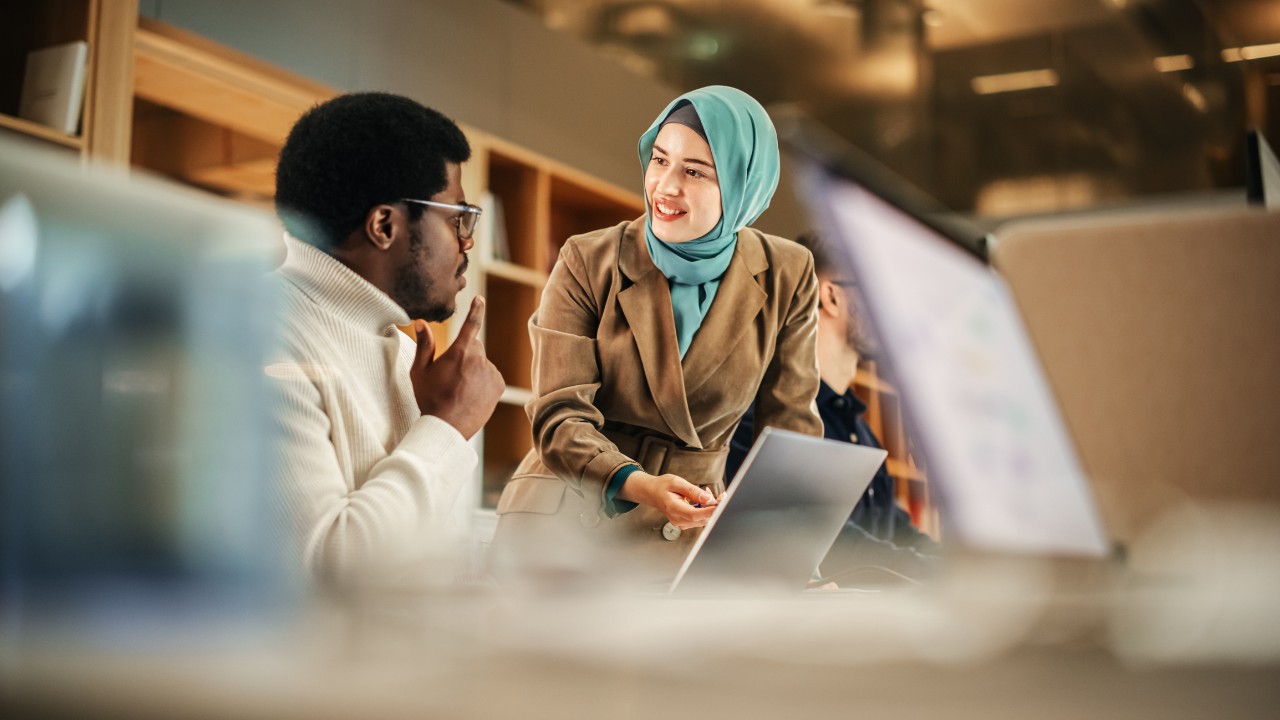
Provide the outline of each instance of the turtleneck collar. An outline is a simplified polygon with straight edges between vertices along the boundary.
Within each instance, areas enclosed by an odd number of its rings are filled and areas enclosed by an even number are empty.
[[[284,238],[287,254],[284,262],[278,272],[317,304],[333,315],[351,324],[381,334],[396,325],[407,325],[410,321],[407,312],[387,295],[338,260],[314,246],[286,234]]]

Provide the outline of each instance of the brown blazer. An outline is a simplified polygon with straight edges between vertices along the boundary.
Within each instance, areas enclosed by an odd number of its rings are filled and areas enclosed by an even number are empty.
[[[604,508],[604,488],[615,471],[634,461],[651,474],[674,473],[719,495],[729,441],[744,411],[755,401],[758,429],[773,426],[822,437],[823,427],[814,402],[820,384],[815,351],[817,286],[811,253],[796,243],[747,228],[740,231],[735,252],[708,313],[682,361],[678,351],[668,281],[651,260],[644,239],[644,218],[571,238],[564,245],[529,327],[533,348],[533,399],[525,406],[533,428],[534,447],[518,467],[498,503],[499,522],[492,549],[530,548],[532,527],[553,522],[589,538],[595,547],[610,540],[647,545],[673,573],[698,531],[675,534],[660,513],[645,506],[611,518]],[[556,548],[536,548],[533,555],[558,552]]]

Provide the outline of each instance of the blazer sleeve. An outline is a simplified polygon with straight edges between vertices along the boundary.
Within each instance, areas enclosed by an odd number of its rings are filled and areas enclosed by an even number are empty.
[[[590,287],[591,277],[585,262],[574,243],[566,243],[545,287],[538,310],[528,323],[533,353],[532,369],[533,399],[525,406],[531,423],[535,448],[545,466],[587,497],[603,497],[607,480],[621,467],[634,463],[600,432],[605,418],[594,402],[601,382],[597,336],[604,290]]]
[[[766,427],[774,427],[820,437],[824,435],[822,422],[816,406],[816,398],[820,384],[816,355],[817,314],[817,280],[811,255],[806,252],[803,268],[794,284],[795,290],[784,312],[773,356],[764,372],[755,402],[754,438]]]

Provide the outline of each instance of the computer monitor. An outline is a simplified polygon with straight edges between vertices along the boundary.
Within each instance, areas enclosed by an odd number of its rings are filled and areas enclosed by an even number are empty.
[[[0,608],[9,614],[68,605],[123,606],[149,599],[186,597],[206,607],[271,586],[278,575],[270,532],[263,360],[276,314],[264,282],[280,232],[271,216],[159,180],[82,168],[78,159],[8,138],[0,138],[0,517],[4,546],[0,559]]]
[[[1250,129],[1246,135],[1246,195],[1249,203],[1272,209],[1280,208],[1280,163],[1269,144],[1258,129]]]
[[[898,199],[911,193],[881,191],[892,175],[863,156],[842,153],[803,119],[784,119],[778,124],[796,162],[799,184],[819,226],[861,288],[868,316],[881,342],[882,359],[899,386],[906,421],[938,499],[947,538],[972,549],[1005,553],[1104,556],[1109,550],[1088,482],[1010,293],[998,275],[988,267],[974,238],[953,235],[932,217],[915,212]]]

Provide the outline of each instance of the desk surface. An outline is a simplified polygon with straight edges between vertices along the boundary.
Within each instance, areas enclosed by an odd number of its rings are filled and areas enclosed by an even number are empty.
[[[798,712],[965,718],[1153,717],[1160,718],[1274,718],[1280,705],[1280,658],[1249,661],[1212,656],[1153,659],[1115,642],[1118,603],[1093,596],[1046,595],[1033,573],[992,593],[993,584],[876,595],[843,594],[772,601],[559,597],[519,597],[488,592],[372,595],[338,605],[318,605],[267,633],[204,633],[192,637],[153,635],[150,641],[91,644],[73,627],[3,643],[0,713],[7,718],[36,717],[454,718],[527,717],[648,718],[678,716],[712,718],[795,717]]]

